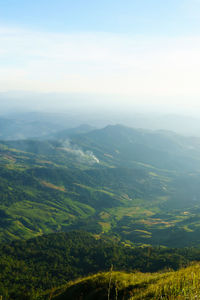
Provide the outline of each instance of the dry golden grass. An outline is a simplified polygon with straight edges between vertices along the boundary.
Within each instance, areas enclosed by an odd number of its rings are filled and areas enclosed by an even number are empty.
[[[105,273],[101,273],[71,282],[60,292],[52,299],[63,300],[77,299],[90,300],[101,300],[108,299],[108,293],[109,295],[109,300],[118,300],[122,299],[137,300],[153,299],[157,300],[162,299],[168,300],[183,299],[188,299],[193,300],[200,299],[200,264],[198,263],[188,267],[175,272],[176,271],[171,271],[160,273],[140,273],[142,272],[129,273],[112,271]]]

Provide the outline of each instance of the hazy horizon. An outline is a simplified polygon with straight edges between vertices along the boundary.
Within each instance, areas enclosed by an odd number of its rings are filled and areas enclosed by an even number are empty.
[[[141,97],[134,98],[126,96],[122,96],[115,94],[112,95],[100,94],[62,93],[49,93],[9,91],[10,92],[0,92],[0,115],[10,111],[23,112],[30,112],[34,111],[39,112],[53,112],[62,113],[72,111],[70,112],[80,111],[84,113],[87,112],[93,112],[110,113],[108,112],[131,114],[131,113],[146,114],[174,115],[200,118],[200,110],[196,107],[187,107],[183,105],[178,107],[176,103],[172,104],[168,104],[166,100],[164,103],[154,103],[151,98],[145,99]]]
[[[46,94],[45,95],[39,94],[26,94],[19,94],[18,98],[15,98],[16,94],[9,97],[8,94],[3,96],[0,93],[0,99],[7,99],[1,103],[0,118],[2,120],[7,119],[7,121],[11,120],[11,128],[14,120],[22,126],[22,128],[27,126],[27,124],[34,124],[35,122],[51,124],[50,129],[53,124],[59,125],[57,131],[64,129],[77,127],[83,124],[86,124],[97,128],[101,128],[110,125],[122,124],[129,127],[156,130],[169,130],[181,134],[191,136],[200,136],[200,118],[198,113],[194,114],[179,111],[178,112],[162,107],[144,106],[140,105],[137,106],[124,104],[122,105],[116,103],[116,99],[112,99],[109,103],[105,105],[101,98],[93,104],[93,96],[72,95]],[[20,134],[20,130],[17,126],[14,132],[19,129],[19,137],[24,137]],[[4,132],[4,127],[1,127],[2,133]],[[104,102],[106,98],[104,95]]]

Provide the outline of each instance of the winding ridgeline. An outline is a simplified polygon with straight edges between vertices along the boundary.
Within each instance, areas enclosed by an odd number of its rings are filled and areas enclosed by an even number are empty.
[[[129,128],[119,125],[96,129],[86,126],[47,135],[41,139],[4,141],[0,141],[0,241],[0,263],[1,273],[0,294],[6,299],[66,299],[138,299],[158,299],[162,296],[168,299],[175,299],[179,293],[181,298],[198,295],[198,264],[176,272],[146,274],[136,273],[136,270],[143,272],[155,272],[169,268],[176,270],[200,259],[200,162],[200,138],[186,137],[167,131],[152,131]],[[179,285],[169,290],[169,283],[180,277]],[[183,276],[193,276],[189,285],[185,284]],[[85,279],[76,279],[85,276],[90,276]],[[93,275],[99,272],[108,272]]]

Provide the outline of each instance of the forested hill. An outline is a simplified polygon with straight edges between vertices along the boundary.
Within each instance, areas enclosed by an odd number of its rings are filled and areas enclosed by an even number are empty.
[[[116,125],[80,134],[76,133],[69,139],[59,139],[41,141],[33,140],[7,141],[0,144],[0,161],[1,165],[0,174],[1,184],[0,195],[1,199],[0,208],[1,221],[0,234],[1,241],[8,241],[20,238],[25,239],[48,233],[82,228],[101,236],[115,236],[128,244],[146,245],[161,245],[175,247],[195,246],[200,244],[200,231],[199,227],[200,205],[199,146],[199,138],[186,138],[170,132],[156,131],[147,131]]]
[[[145,165],[145,167],[150,166],[161,169],[174,170],[200,170],[200,161],[199,157],[200,151],[200,138],[192,137],[184,137],[173,132],[160,130],[156,131],[129,128],[121,125],[109,126],[99,130],[94,130],[88,133],[72,137],[72,142],[78,145],[84,149],[91,149],[97,157],[101,160],[110,162],[120,165],[131,167]]]
[[[44,295],[67,283],[71,280],[102,271],[108,272],[113,264],[115,272],[117,270],[131,272],[136,270],[144,272],[153,272],[170,268],[176,270],[181,267],[186,266],[189,262],[199,260],[200,258],[200,249],[172,249],[145,247],[141,248],[136,248],[125,245],[119,241],[115,241],[109,238],[100,238],[86,232],[80,231],[74,231],[67,233],[58,233],[47,235],[24,241],[17,241],[6,244],[5,243],[0,246],[0,264],[1,268],[0,277],[0,295],[3,295],[3,299],[15,300],[30,299],[46,299]]]
[[[62,131],[49,136],[49,141],[30,141],[26,140],[16,141],[10,141],[4,142],[10,147],[25,151],[28,151],[43,155],[55,153],[61,158],[60,150],[65,150],[66,155],[73,154],[77,159],[78,153],[83,158],[84,154],[93,153],[101,163],[107,166],[112,165],[118,165],[128,167],[143,167],[141,166],[161,169],[181,171],[200,171],[200,138],[182,136],[172,132],[160,130],[156,131],[129,128],[121,125],[110,125],[102,129],[92,130],[92,127],[84,125],[77,128]]]

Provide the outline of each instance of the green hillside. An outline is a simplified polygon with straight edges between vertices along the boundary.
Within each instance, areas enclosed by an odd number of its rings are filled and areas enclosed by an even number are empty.
[[[88,133],[76,134],[67,142],[62,140],[46,141],[27,140],[2,142],[0,146],[0,195],[1,199],[0,206],[0,241],[9,241],[20,238],[25,239],[48,233],[83,228],[100,236],[111,236],[129,245],[147,245],[177,247],[195,246],[200,245],[200,194],[199,187],[200,183],[199,168],[199,139],[187,138],[168,132],[157,132],[131,129],[121,126],[109,126],[104,129],[94,130]]]
[[[179,249],[143,247],[132,247],[125,245],[119,241],[115,241],[110,238],[102,238],[83,231],[74,231],[66,233],[57,233],[46,235],[23,241],[14,241],[11,243],[2,243],[0,246],[0,294],[5,300],[40,299],[44,299],[50,291],[58,290],[58,287],[65,286],[72,280],[100,272],[108,272],[113,264],[115,270],[126,272],[135,272],[135,270],[142,272],[156,272],[168,269],[176,270],[187,265],[193,261],[200,261],[200,248],[187,248]],[[156,277],[156,273],[151,276]],[[143,275],[144,279],[148,275]]]
[[[175,272],[151,273],[142,273],[136,272],[132,273],[116,272],[111,271],[106,273],[101,273],[78,280],[77,281],[68,283],[65,288],[63,286],[63,291],[57,291],[53,293],[53,299],[58,300],[77,300],[81,298],[85,300],[128,299],[136,300],[155,299],[168,299],[172,300],[179,299],[199,299],[200,291],[200,273],[199,271],[200,265],[196,264]]]
[[[17,150],[2,145],[0,150],[1,164],[0,175],[1,181],[1,187],[0,191],[1,201],[0,205],[1,221],[0,236],[2,241],[6,241],[18,238],[28,238],[45,233],[56,231],[63,231],[71,228],[78,228],[82,227],[82,222],[88,223],[86,220],[89,216],[92,230],[97,233],[103,232],[106,225],[104,224],[103,219],[106,214],[102,211],[117,207],[125,207],[130,206],[130,197],[145,199],[148,191],[149,195],[147,200],[157,196],[158,192],[162,194],[162,182],[159,178],[155,180],[153,176],[143,170],[134,170],[122,168],[108,168],[97,166],[97,169],[86,162],[79,163],[79,170],[77,167],[76,155],[66,153],[62,161],[63,150],[54,150],[50,143],[24,141],[22,142],[14,142],[21,146],[25,144],[29,151]],[[143,191],[144,182],[147,190]],[[131,205],[135,205],[135,200],[133,200]],[[129,189],[129,196],[126,194]],[[59,164],[55,163],[58,159]],[[91,219],[92,215],[95,219]]]

